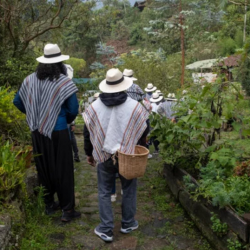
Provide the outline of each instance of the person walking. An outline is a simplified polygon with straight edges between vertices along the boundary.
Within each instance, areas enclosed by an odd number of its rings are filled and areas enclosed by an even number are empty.
[[[135,85],[134,81],[137,81],[137,78],[133,77],[134,72],[133,71],[132,69],[126,69],[123,71],[123,75],[126,77],[128,77],[133,81],[133,83],[131,87],[127,90],[127,95],[133,99],[140,102],[146,98],[146,96],[142,89],[136,84]]]
[[[70,135],[71,144],[74,155],[74,161],[76,162],[80,162],[79,153],[77,152],[79,152],[76,139],[75,136],[75,121],[74,121],[70,124],[68,124],[68,127]],[[71,66],[72,65],[64,64],[66,66],[67,70],[67,76],[71,79],[73,78],[73,74],[74,70]]]
[[[173,122],[175,122],[174,107],[177,103],[177,99],[175,98],[175,94],[173,93],[169,93],[167,99],[166,97],[166,102],[164,99],[163,102],[158,106],[157,110],[158,114],[159,114],[166,117],[172,121]]]
[[[84,130],[84,146],[87,157],[88,164],[95,166],[95,162],[97,162],[98,190],[99,208],[101,223],[95,228],[94,233],[104,241],[109,242],[113,240],[113,231],[114,227],[112,206],[110,197],[118,169],[119,165],[116,156],[117,150],[129,154],[133,154],[136,145],[140,139],[146,140],[146,136],[148,128],[146,121],[148,118],[148,113],[144,107],[138,102],[129,97],[125,91],[132,86],[133,81],[127,77],[124,77],[122,73],[119,69],[109,69],[106,74],[106,79],[99,84],[99,89],[103,92],[96,101],[91,104],[83,115],[85,123]],[[122,200],[122,218],[120,231],[125,234],[129,233],[138,228],[139,224],[135,219],[136,209],[136,201],[137,179],[127,180],[123,176],[119,175],[121,181],[123,193]]]
[[[36,156],[35,161],[40,183],[44,188],[44,200],[46,207],[45,213],[49,215],[54,213],[56,209],[60,206],[63,212],[61,219],[63,222],[67,222],[74,218],[79,217],[81,214],[75,210],[74,179],[73,159],[69,133],[66,125],[73,121],[78,113],[78,101],[76,96],[77,88],[68,76],[66,66],[61,62],[70,58],[66,55],[62,55],[60,49],[57,44],[47,44],[44,48],[44,55],[36,59],[39,63],[35,72],[25,78],[13,101],[14,105],[21,111],[26,114],[26,119],[29,127],[32,132],[32,137],[33,151]],[[54,201],[54,196],[55,192],[58,196],[59,204]]]
[[[153,93],[151,99],[150,97],[150,101],[152,106],[152,112],[154,113],[158,113],[157,110],[161,102],[164,100],[163,95],[160,96],[159,93],[162,93],[158,91],[158,92]],[[151,136],[151,140],[154,146],[155,150],[153,154],[158,154],[159,152],[159,146],[160,142],[158,141],[156,136],[152,137]]]
[[[146,98],[149,102],[150,101],[150,97],[151,98],[154,91],[156,91],[157,88],[151,83],[149,83],[145,89],[146,93],[147,91],[146,96]]]

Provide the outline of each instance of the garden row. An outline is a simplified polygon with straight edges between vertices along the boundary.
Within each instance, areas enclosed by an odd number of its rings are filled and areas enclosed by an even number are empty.
[[[218,249],[241,250],[249,241],[249,226],[247,222],[247,215],[250,211],[250,146],[249,101],[244,96],[239,84],[225,81],[219,77],[216,82],[203,86],[191,85],[188,89],[188,94],[181,98],[175,108],[177,122],[173,123],[167,119],[157,115],[151,116],[151,123],[153,127],[152,136],[156,136],[160,142],[160,149],[162,157],[166,164],[164,169],[168,184],[173,193],[211,242]]]

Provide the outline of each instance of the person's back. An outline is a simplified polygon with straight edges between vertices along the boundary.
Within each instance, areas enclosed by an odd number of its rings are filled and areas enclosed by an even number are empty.
[[[118,171],[118,161],[113,161],[117,150],[133,155],[135,146],[143,135],[147,127],[148,112],[140,103],[128,97],[124,91],[130,87],[133,83],[131,79],[123,77],[121,72],[116,69],[112,69],[107,72],[106,79],[101,82],[99,86],[100,90],[105,93],[100,94],[99,99],[92,103],[83,115],[85,123],[84,130],[84,146],[87,157],[88,163],[94,166],[96,161],[97,163],[99,210],[101,222],[95,229],[95,234],[105,241],[113,241],[113,228],[114,228],[112,207],[111,204],[111,192],[115,181],[115,177]],[[138,223],[134,218],[136,211],[136,191],[137,179],[127,180],[119,174],[121,180],[123,193],[122,202],[122,226],[120,230],[123,233],[128,233],[138,228]]]
[[[47,44],[44,49],[44,55],[36,59],[40,62],[36,72],[25,78],[13,102],[21,112],[26,113],[26,119],[32,134],[33,153],[36,154],[35,160],[40,182],[45,190],[44,200],[46,205],[46,214],[50,215],[60,206],[63,211],[61,221],[68,221],[81,215],[74,210],[75,203],[74,192],[74,183],[73,160],[67,123],[71,123],[75,118],[78,113],[78,102],[76,96],[77,89],[73,82],[67,76],[67,71],[62,61],[67,60],[70,56],[61,55],[59,47],[55,44]],[[54,201],[54,194],[57,193],[59,204]]]

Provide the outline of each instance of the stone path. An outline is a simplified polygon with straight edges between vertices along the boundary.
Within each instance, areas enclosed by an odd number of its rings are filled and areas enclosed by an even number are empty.
[[[138,188],[138,202],[136,219],[139,221],[139,229],[130,234],[126,235],[120,233],[121,207],[121,199],[119,178],[117,181],[117,201],[113,203],[115,221],[114,240],[112,243],[105,243],[95,235],[93,231],[95,227],[99,223],[96,168],[90,166],[86,164],[86,158],[83,153],[83,140],[79,135],[77,138],[81,161],[80,163],[75,164],[76,200],[76,209],[82,212],[81,218],[66,224],[60,222],[60,212],[53,217],[52,227],[54,227],[53,233],[48,235],[55,250],[82,250],[87,249],[92,250],[96,249],[105,250],[173,250],[177,249],[190,250],[208,250],[212,249],[184,212],[178,203],[176,203],[166,186],[165,180],[159,175],[158,170],[162,165],[158,157],[149,160],[147,171],[145,176],[139,179]]]

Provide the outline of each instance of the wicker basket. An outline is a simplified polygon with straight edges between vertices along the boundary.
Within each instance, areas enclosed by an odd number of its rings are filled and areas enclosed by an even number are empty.
[[[149,151],[146,147],[136,145],[135,148],[135,152],[133,155],[129,154],[125,154],[119,151],[118,152],[119,169],[119,173],[125,178],[129,180],[132,179],[143,176],[145,172],[148,158]]]

